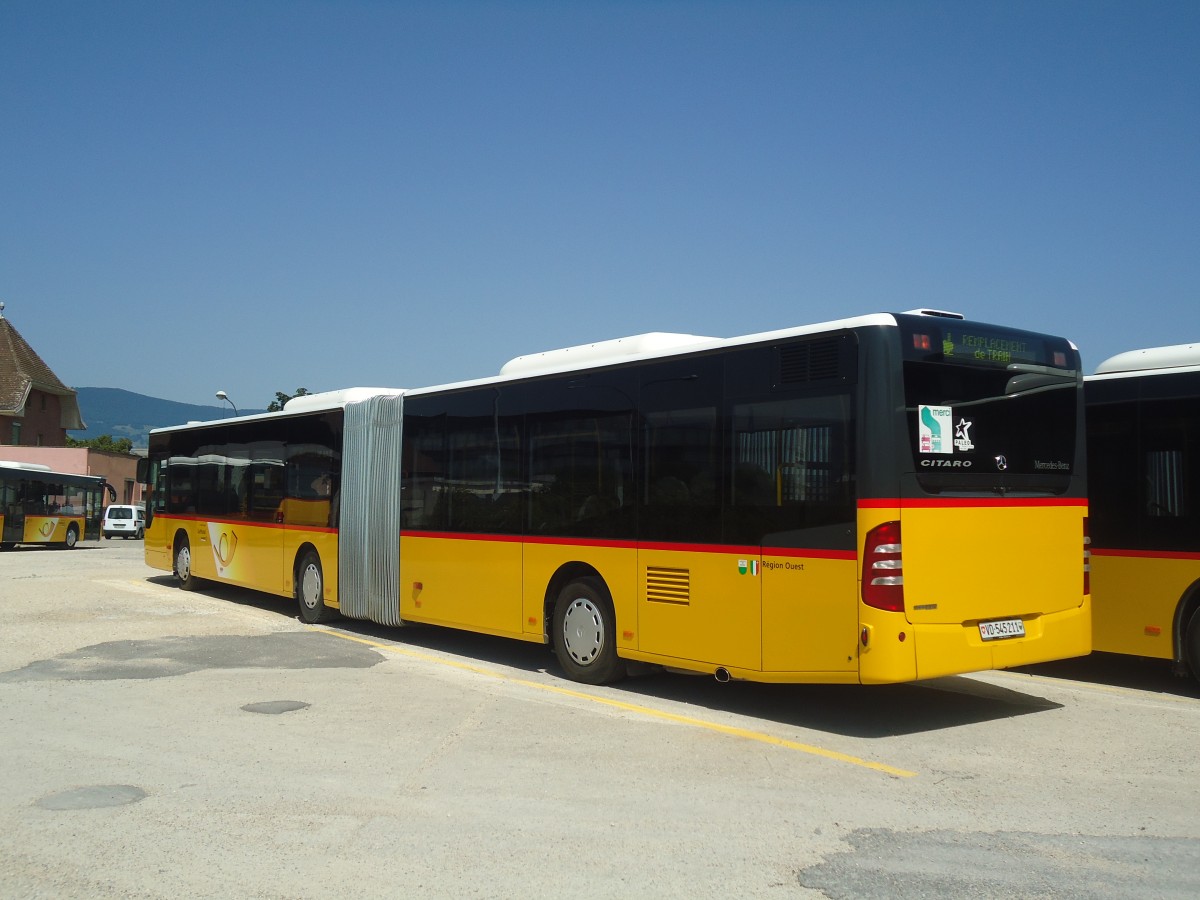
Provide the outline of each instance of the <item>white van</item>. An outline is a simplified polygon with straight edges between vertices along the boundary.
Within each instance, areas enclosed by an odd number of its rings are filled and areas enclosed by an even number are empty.
[[[145,512],[140,506],[126,505],[110,505],[105,510],[102,522],[102,532],[105,539],[117,536],[125,538],[133,537],[139,539],[143,539],[145,520]]]

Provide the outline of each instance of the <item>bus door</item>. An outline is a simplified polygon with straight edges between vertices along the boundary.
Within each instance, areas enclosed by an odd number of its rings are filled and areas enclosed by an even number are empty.
[[[733,405],[733,469],[725,526],[730,540],[761,543],[762,635],[762,667],[765,672],[847,673],[857,666],[857,600],[855,536],[855,479],[851,394],[843,393],[742,402]]]
[[[198,497],[203,500],[200,511],[204,519],[193,554],[194,570],[203,577],[210,577],[251,588],[279,594],[284,592],[283,530],[277,520],[283,493],[283,455],[281,442],[266,441],[231,444],[218,448],[222,453],[202,453],[197,467]]]
[[[168,519],[162,517],[168,512],[168,492],[170,460],[165,458],[145,458],[138,461],[137,476],[140,483],[145,485],[146,521],[144,535],[144,551],[147,564],[159,569],[170,570],[172,566],[172,542],[173,533]],[[180,473],[185,469],[181,465]]]
[[[18,485],[15,479],[4,478],[4,470],[0,468],[0,543],[13,543],[17,541],[17,497]]]
[[[290,572],[291,559],[285,554],[285,533],[280,512],[284,502],[285,490],[284,448],[282,442],[270,439],[263,435],[261,440],[250,441],[243,447],[232,445],[231,457],[235,452],[242,462],[230,469],[236,505],[233,515],[238,522],[237,530],[243,542],[237,552],[246,554],[242,561],[250,570],[235,573],[246,583],[256,589],[284,593]],[[214,545],[214,552],[221,549],[219,545]],[[214,555],[220,562],[220,552]]]
[[[521,635],[522,627],[523,548],[519,536],[528,491],[521,482],[519,417],[506,409],[499,393],[406,399],[404,427],[408,474],[404,490],[404,532],[400,549],[405,589],[401,591],[400,610],[402,618],[494,634]]]

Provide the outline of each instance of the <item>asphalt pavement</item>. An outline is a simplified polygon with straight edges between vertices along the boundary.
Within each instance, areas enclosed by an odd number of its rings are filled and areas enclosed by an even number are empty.
[[[761,685],[661,673],[598,689],[568,682],[543,646],[430,628],[400,629],[343,621],[317,627],[301,625],[288,601],[225,587],[186,593],[143,563],[141,542],[109,541],[68,552],[36,549],[0,552],[0,761],[0,898],[769,897],[1088,897],[1200,897],[1200,689],[1149,663],[1094,657],[1068,664],[886,687]]]

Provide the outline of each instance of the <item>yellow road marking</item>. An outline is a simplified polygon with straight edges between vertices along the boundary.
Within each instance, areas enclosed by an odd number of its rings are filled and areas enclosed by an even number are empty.
[[[507,675],[478,666],[455,661],[391,644],[387,644],[334,631],[322,631],[326,634],[419,660],[475,673],[527,687],[605,705],[643,716],[665,720],[796,751],[880,772],[898,778],[916,777],[917,773],[816,746],[781,738],[765,733],[658,710],[645,706]]]

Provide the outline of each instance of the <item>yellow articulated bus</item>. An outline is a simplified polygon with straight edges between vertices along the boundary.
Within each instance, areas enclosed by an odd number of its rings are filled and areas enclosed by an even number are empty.
[[[0,461],[0,549],[7,549],[21,544],[54,546],[72,550],[80,541],[99,542],[105,490],[115,497],[115,492],[102,477],[51,471],[50,467],[31,463]]]
[[[590,684],[618,680],[632,662],[729,678],[773,682],[899,682],[1083,655],[1091,650],[1091,609],[1087,583],[1082,377],[1078,352],[1066,339],[970,322],[953,313],[874,314],[730,340],[656,333],[516,358],[496,377],[418,390],[336,392],[292,399],[281,412],[153,431],[144,473],[151,490],[145,544],[148,564],[174,572],[185,589],[206,578],[297,598],[302,620],[317,623],[336,613],[390,625],[425,623],[549,644],[569,678]]]
[[[1200,677],[1200,343],[1131,351],[1107,359],[1085,381],[1092,534],[1092,582],[1094,586],[1094,644],[1096,650],[1172,661],[1176,674]]]

